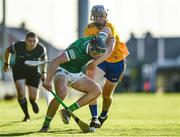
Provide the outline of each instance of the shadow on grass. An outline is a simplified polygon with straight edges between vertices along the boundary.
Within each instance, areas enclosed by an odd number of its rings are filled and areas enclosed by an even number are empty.
[[[45,117],[43,116],[38,116],[30,120],[38,120],[43,119],[43,121]]]
[[[80,134],[83,132],[79,129],[75,129],[61,130],[57,129],[55,130],[50,130],[46,133],[60,134]]]
[[[44,133],[36,131],[34,132],[30,131],[32,132],[17,133],[12,133],[0,134],[0,136],[20,136],[32,134],[36,134],[37,136],[37,133],[42,135],[45,134],[45,135],[53,133],[51,134],[58,134],[56,135],[65,134],[83,134],[80,130],[76,129],[61,130],[57,129],[55,130],[51,130],[47,132],[44,132]]]
[[[31,134],[36,132],[26,132],[24,133],[10,133],[4,134],[0,134],[0,136],[19,136]]]
[[[68,135],[72,134],[70,135],[77,134],[86,134],[84,133],[79,129],[70,129],[66,130],[55,128],[57,129],[52,129],[51,131],[51,129],[47,132],[35,132],[38,133],[40,135],[46,135],[44,136],[48,135],[52,135],[50,134],[57,135]]]
[[[0,127],[4,127],[13,125],[18,123],[22,123],[22,121],[10,121],[12,122],[8,122],[4,124],[0,124]]]
[[[12,121],[2,124],[0,124],[0,127],[4,127],[9,126],[20,123],[25,123],[27,122],[19,121]],[[33,119],[31,119],[31,121],[36,120],[43,119],[45,117],[41,116],[38,116],[40,117],[37,117]]]

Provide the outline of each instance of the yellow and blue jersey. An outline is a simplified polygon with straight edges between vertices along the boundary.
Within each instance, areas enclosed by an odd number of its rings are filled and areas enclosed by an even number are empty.
[[[109,22],[108,21],[105,25],[105,26],[110,28],[112,33],[112,35],[116,40],[116,42],[114,50],[111,55],[106,61],[112,63],[118,62],[125,59],[128,55],[129,53],[125,43],[121,42],[118,34],[114,26],[115,25],[113,25]],[[98,34],[101,30],[102,29],[98,29],[94,24],[95,23],[92,23],[88,25],[84,32],[84,36],[94,36]]]

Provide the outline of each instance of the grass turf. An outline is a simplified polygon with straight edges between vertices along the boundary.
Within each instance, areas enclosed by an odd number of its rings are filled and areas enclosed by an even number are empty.
[[[100,137],[105,136],[180,136],[180,94],[116,94],[112,97],[114,98],[113,103],[109,117],[101,129],[97,129],[95,133],[82,133],[76,124],[72,119],[69,125],[64,125],[61,120],[57,113],[51,124],[51,128],[48,133],[38,133],[38,130],[41,128],[47,108],[46,102],[42,99],[38,101],[40,108],[40,114],[33,114],[31,106],[28,101],[28,106],[31,117],[31,122],[20,122],[23,118],[23,114],[18,104],[16,99],[9,101],[0,100],[0,136],[67,136],[65,137],[72,136],[82,137],[89,136],[96,136]],[[87,106],[75,112],[82,120],[88,123],[90,122],[90,114]],[[68,106],[76,99],[66,99],[65,101]],[[99,106],[101,109],[101,98],[99,101]]]

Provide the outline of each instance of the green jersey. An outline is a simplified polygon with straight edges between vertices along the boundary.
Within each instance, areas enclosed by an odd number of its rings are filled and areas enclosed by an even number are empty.
[[[65,51],[65,52],[67,56],[69,61],[65,63],[60,65],[60,67],[61,67],[72,73],[77,73],[81,72],[81,68],[89,61],[94,58],[89,55],[88,50],[89,43],[92,38],[94,38],[94,36],[90,36],[90,37],[81,38],[77,40],[68,47]]]

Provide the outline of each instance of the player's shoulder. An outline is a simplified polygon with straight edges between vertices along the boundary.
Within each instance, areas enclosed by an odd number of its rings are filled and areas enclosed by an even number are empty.
[[[39,42],[38,44],[37,42],[37,46],[41,48],[46,48],[43,44]]]
[[[12,44],[12,47],[13,45],[15,49],[23,49],[24,48],[26,44],[25,41],[21,40],[23,41],[17,41]]]
[[[110,28],[113,29],[115,28],[114,24],[110,22],[106,22],[105,26]]]
[[[40,42],[37,44],[38,50],[46,51],[46,47],[41,43]]]
[[[25,45],[25,41],[21,40],[19,41],[17,41],[12,44],[16,45]]]

